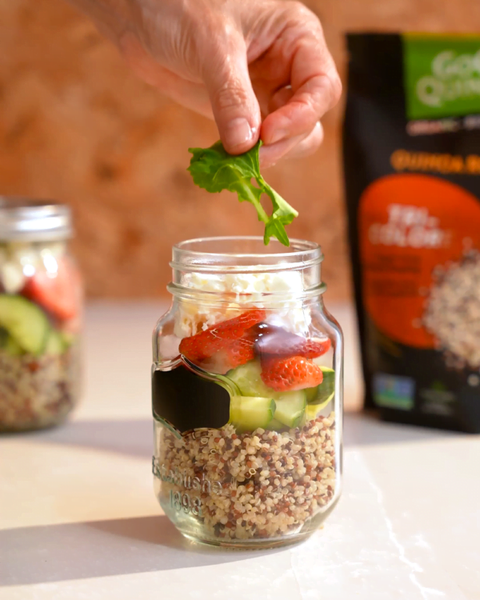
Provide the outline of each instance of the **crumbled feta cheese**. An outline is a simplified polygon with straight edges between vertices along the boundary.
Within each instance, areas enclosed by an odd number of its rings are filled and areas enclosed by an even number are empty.
[[[182,285],[191,289],[214,292],[225,295],[230,301],[220,305],[211,306],[184,300],[180,301],[175,324],[175,335],[181,338],[193,335],[217,323],[236,316],[242,311],[242,305],[247,303],[252,306],[272,308],[272,313],[268,315],[266,321],[281,325],[290,331],[300,333],[308,329],[311,321],[310,309],[301,305],[296,295],[303,290],[302,274],[296,270],[288,272],[249,274],[237,274],[233,273],[220,275],[212,274],[188,273],[183,276]],[[264,297],[269,293],[282,293],[282,299]]]
[[[10,261],[8,262],[4,262],[0,267],[1,278],[5,291],[10,294],[16,294],[22,289],[25,283],[25,277],[22,266],[21,264]]]

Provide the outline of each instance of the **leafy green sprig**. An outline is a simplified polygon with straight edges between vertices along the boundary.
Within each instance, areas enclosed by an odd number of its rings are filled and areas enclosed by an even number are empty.
[[[209,148],[189,148],[192,155],[189,170],[195,184],[211,193],[219,192],[225,189],[237,193],[240,202],[246,201],[251,203],[256,209],[259,221],[265,223],[264,242],[266,246],[273,236],[286,246],[289,246],[289,239],[284,226],[290,224],[299,213],[292,207],[265,181],[260,173],[259,156],[260,141],[249,151],[240,155],[231,155],[226,152],[220,140]],[[272,204],[272,212],[269,216],[259,200],[264,193],[270,197]],[[252,180],[256,180],[257,186],[253,185]]]

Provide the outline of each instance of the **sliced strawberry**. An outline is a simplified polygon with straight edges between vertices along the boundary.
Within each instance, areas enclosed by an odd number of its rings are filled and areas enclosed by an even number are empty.
[[[291,391],[314,387],[322,383],[323,377],[323,373],[319,366],[310,361],[310,360],[300,356],[287,357],[289,358],[273,359],[273,358],[262,361],[262,369],[261,378],[266,385],[276,391]]]
[[[81,282],[79,272],[73,264],[66,259],[57,259],[58,269],[56,273],[49,273],[42,271],[38,271],[28,280],[22,293],[30,299],[42,306],[60,320],[63,321],[75,318],[79,312],[81,301]]]
[[[307,358],[316,358],[326,353],[331,348],[331,342],[329,338],[319,339],[308,339],[296,334],[291,333],[280,327],[264,323],[261,323],[250,330],[252,336],[255,336],[255,347],[256,351],[261,357],[270,356],[274,357],[289,356],[301,356]]]
[[[200,361],[196,364],[209,372],[216,373],[225,373],[232,369],[251,361],[255,358],[254,345],[252,341],[243,337],[230,343],[207,359]]]
[[[226,363],[230,369],[244,364],[255,358],[254,343],[250,340],[245,338],[241,338],[226,347],[220,352],[225,354]]]
[[[190,360],[195,363],[200,362],[211,357],[217,352],[233,345],[233,343],[242,338],[246,331],[256,324],[262,321],[265,317],[265,311],[258,309],[251,309],[234,318],[215,325],[200,333],[182,340],[179,347],[180,353]],[[233,353],[240,353],[239,349],[234,349]],[[253,351],[253,344],[251,344]]]

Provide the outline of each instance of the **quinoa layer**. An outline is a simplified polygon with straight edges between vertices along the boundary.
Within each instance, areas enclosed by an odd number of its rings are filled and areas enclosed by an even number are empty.
[[[424,316],[424,323],[426,327],[435,337],[439,346],[446,353],[448,365],[460,368],[467,366],[476,369],[480,366],[480,298],[479,294],[480,286],[480,253],[473,252],[463,258],[462,262],[452,263],[447,269],[439,268],[437,278],[430,291]]]
[[[161,481],[160,501],[167,512],[188,513],[197,520],[206,537],[229,540],[273,538],[300,530],[307,520],[329,504],[334,496],[336,480],[335,449],[335,416],[333,412],[327,417],[320,417],[307,423],[303,428],[297,428],[284,432],[267,431],[260,428],[250,433],[237,434],[233,426],[228,425],[220,429],[197,431],[180,439],[160,425],[157,456],[154,462],[154,473]]]
[[[31,355],[12,355],[0,350],[0,430],[10,431],[48,426],[62,421],[73,407],[78,395],[78,356],[75,348],[70,348],[67,352],[57,356],[46,355],[41,357],[35,357]]]

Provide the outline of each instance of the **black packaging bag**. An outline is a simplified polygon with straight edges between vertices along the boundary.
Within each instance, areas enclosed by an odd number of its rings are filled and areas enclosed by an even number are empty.
[[[388,420],[480,433],[480,36],[413,34],[351,34],[347,36],[349,57],[348,92],[343,132],[344,174],[349,223],[349,234],[366,390],[365,408],[379,408],[382,417]]]

